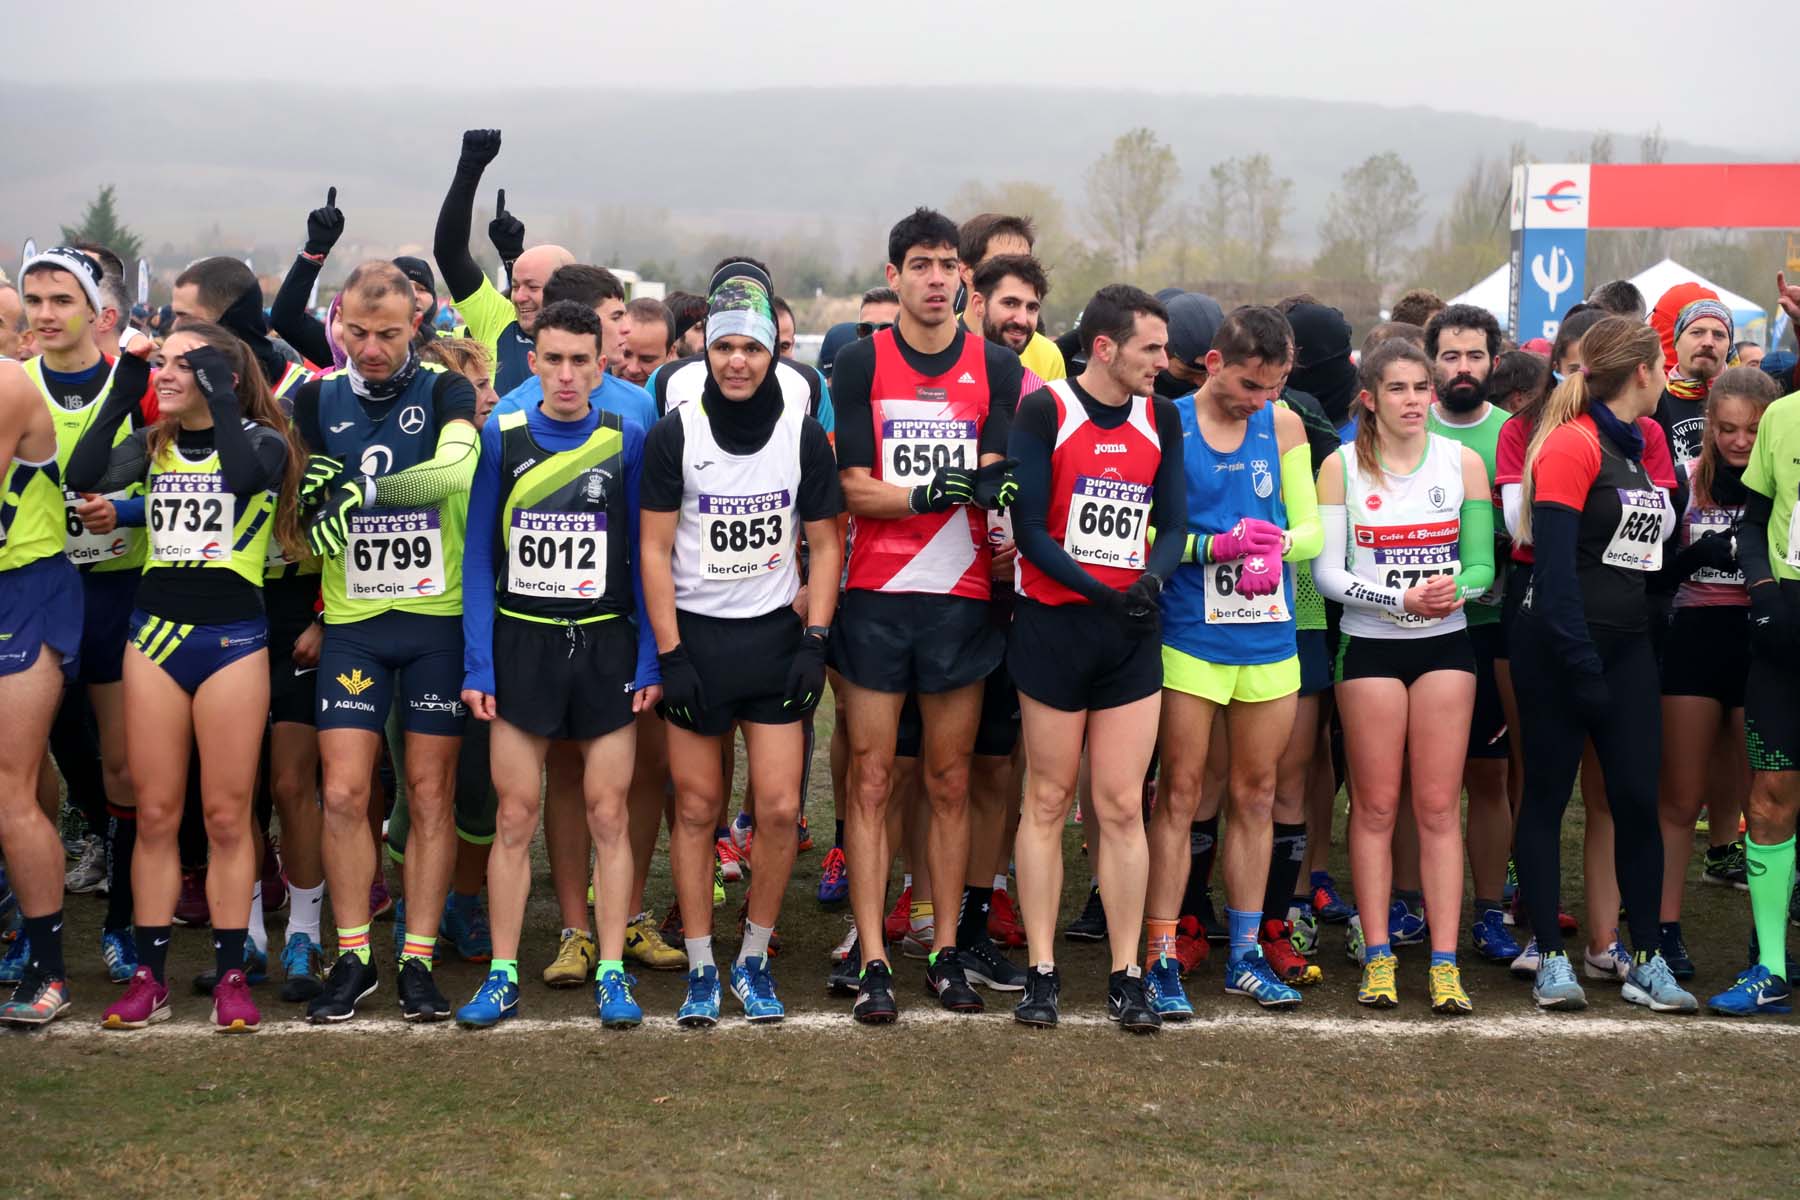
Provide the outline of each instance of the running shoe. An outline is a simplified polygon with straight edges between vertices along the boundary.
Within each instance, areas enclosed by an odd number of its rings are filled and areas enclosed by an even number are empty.
[[[566,927],[562,932],[558,950],[554,960],[542,972],[543,983],[552,988],[569,988],[583,986],[592,978],[597,961],[597,951],[592,937],[584,931]]]
[[[754,957],[734,963],[731,969],[731,990],[744,1012],[746,1019],[752,1023],[769,1023],[782,1021],[785,1014],[784,1006],[778,997],[767,957]]]
[[[14,989],[10,999],[0,1006],[0,1023],[23,1027],[41,1026],[55,1020],[67,1011],[71,1004],[67,979],[49,979],[35,972],[29,972]]]
[[[1533,936],[1522,951],[1510,964],[1511,973],[1522,978],[1536,979],[1542,960],[1537,940]]]
[[[732,836],[716,838],[715,847],[716,868],[718,877],[727,883],[741,882],[744,874],[743,862],[736,847],[733,843]],[[715,897],[715,904],[720,902],[720,898]]]
[[[1733,841],[1722,846],[1710,847],[1705,851],[1700,881],[1704,884],[1733,887],[1739,890],[1747,890],[1747,864],[1746,851],[1742,841]]]
[[[1060,974],[1053,966],[1047,970],[1040,966],[1031,970],[1023,993],[1013,1012],[1014,1022],[1036,1028],[1050,1028],[1057,1025],[1059,1017]]]
[[[798,820],[796,831],[796,853],[802,853],[815,849],[815,844],[806,818],[802,815]]]
[[[1185,1021],[1195,1014],[1182,983],[1182,970],[1178,961],[1160,955],[1145,969],[1144,978],[1147,998],[1152,1009],[1164,1020],[1175,1022]]]
[[[1667,964],[1659,954],[1652,954],[1647,959],[1632,966],[1621,987],[1621,997],[1628,1002],[1644,1006],[1657,1013],[1693,1013],[1698,1011],[1698,1000],[1677,983]]]
[[[1206,962],[1210,954],[1210,946],[1196,917],[1190,915],[1181,917],[1178,922],[1175,950],[1177,963],[1184,976]]]
[[[894,1022],[898,1015],[891,970],[885,961],[875,961],[862,968],[858,982],[857,997],[852,1010],[853,1020],[865,1024],[886,1024]]]
[[[708,965],[689,971],[686,996],[678,1011],[676,1019],[679,1025],[690,1028],[709,1028],[716,1025],[720,1016],[720,987],[716,966]]]
[[[725,883],[722,868],[722,862],[715,857],[715,869],[713,879],[713,904],[715,908],[723,904],[726,898]],[[740,861],[740,870],[742,865]]]
[[[211,993],[213,1001],[212,1016],[217,1032],[231,1034],[252,1033],[260,1027],[260,1013],[251,995],[249,982],[244,971],[240,969],[233,969],[224,973],[218,980]]]
[[[1366,940],[1360,922],[1360,915],[1353,914],[1347,925],[1344,950],[1346,958],[1354,964],[1359,966],[1363,963]]]
[[[829,953],[830,961],[837,963],[845,961],[855,950],[857,943],[857,928],[853,917],[847,914],[843,918],[843,922],[846,928],[845,934]]]
[[[357,1004],[378,989],[378,973],[373,961],[365,962],[352,953],[343,953],[336,961],[318,994],[307,1005],[307,1020],[316,1024],[344,1022],[354,1017]]]
[[[1262,922],[1259,949],[1277,978],[1290,985],[1310,986],[1322,982],[1322,969],[1306,960],[1293,946],[1292,929],[1288,921],[1270,918]]]
[[[895,903],[884,919],[883,928],[884,939],[889,944],[903,940],[910,928],[911,887],[909,886],[902,889]]]
[[[754,834],[754,825],[748,813],[740,811],[728,828],[728,836],[741,857],[747,858],[749,853]]]
[[[504,971],[494,970],[489,973],[470,1002],[458,1008],[453,1016],[457,1024],[466,1028],[485,1029],[517,1015],[521,989]]]
[[[1296,900],[1289,908],[1290,942],[1295,952],[1309,958],[1314,956],[1318,949],[1318,929],[1319,923],[1310,903]]]
[[[1247,996],[1266,1009],[1284,1009],[1298,1006],[1302,1001],[1302,996],[1297,990],[1278,979],[1259,948],[1247,952],[1226,965],[1225,994]]]
[[[1584,991],[1576,980],[1574,969],[1567,955],[1562,953],[1552,953],[1542,957],[1534,978],[1533,999],[1540,1008],[1561,1011],[1577,1011],[1585,1009],[1587,1003]],[[1531,949],[1537,948],[1534,940]]]
[[[172,920],[174,924],[189,927],[204,927],[210,925],[210,911],[205,889],[205,870],[182,871],[180,889]]]
[[[1520,955],[1521,948],[1505,924],[1502,909],[1489,909],[1478,914],[1471,927],[1471,938],[1475,949],[1482,958],[1490,962],[1509,963]]]
[[[1394,899],[1390,905],[1389,924],[1390,943],[1396,947],[1423,943],[1428,935],[1428,924],[1423,912],[1413,912],[1404,900]]]
[[[108,879],[107,856],[102,839],[95,835],[90,835],[83,839],[81,854],[65,874],[65,890],[72,894],[103,893],[107,890]]]
[[[849,933],[844,941],[833,952],[834,959],[839,950],[844,950],[844,957],[834,961],[827,978],[827,990],[830,995],[854,997],[858,993],[861,971],[861,958],[853,923]]]
[[[394,966],[397,972],[402,964],[406,930],[405,899],[401,898],[394,904],[393,911],[394,928],[393,933]]]
[[[1432,1011],[1446,1015],[1466,1015],[1472,1012],[1472,1003],[1463,987],[1458,966],[1452,963],[1444,963],[1431,966],[1428,972],[1428,992]]]
[[[1671,972],[1677,980],[1692,979],[1696,973],[1696,967],[1686,946],[1680,922],[1668,922],[1661,925],[1659,933],[1659,946],[1661,955],[1668,964]]]
[[[1584,947],[1583,973],[1586,978],[1621,984],[1631,972],[1632,964],[1630,955],[1624,951],[1616,935],[1600,953]]]
[[[1016,908],[1007,890],[995,889],[992,894],[987,930],[995,942],[1007,949],[1025,947],[1027,939]]]
[[[138,966],[138,954],[133,931],[127,930],[103,930],[101,937],[101,953],[110,981],[116,984],[128,983]]]
[[[848,883],[847,860],[841,848],[835,846],[827,852],[823,861],[821,875],[817,890],[817,901],[822,907],[844,904],[848,898]]]
[[[1112,972],[1109,978],[1107,1005],[1107,1017],[1129,1032],[1142,1035],[1154,1032],[1161,1028],[1162,1018],[1151,1005],[1140,968],[1133,967],[1123,971]]]
[[[446,1019],[452,1015],[452,1008],[437,985],[432,969],[420,959],[410,958],[404,961],[398,973],[397,990],[400,1006],[404,1020],[429,1023]]]
[[[1378,1008],[1395,1008],[1398,1004],[1396,979],[1397,959],[1393,954],[1376,954],[1369,957],[1363,965],[1363,972],[1356,999],[1362,1005]]]
[[[1517,892],[1518,885],[1515,860],[1509,856],[1507,863],[1505,878],[1502,891],[1502,901],[1503,907],[1510,907]]]
[[[0,958],[0,984],[16,984],[23,980],[30,959],[29,940],[21,933],[10,944],[5,955]]]
[[[281,911],[289,904],[289,892],[287,882],[283,874],[278,851],[278,840],[265,833],[262,848],[261,872],[259,881],[265,914]]]
[[[101,1027],[111,1030],[127,1030],[142,1029],[154,1023],[166,1020],[171,1016],[168,987],[157,981],[149,966],[140,966],[133,975],[123,995],[104,1011]]]
[[[1107,926],[1104,907],[1097,885],[1093,885],[1082,911],[1064,930],[1063,935],[1066,940],[1082,942],[1098,942],[1107,939]]]
[[[1566,937],[1570,936],[1579,931],[1579,923],[1573,915],[1559,908],[1557,917],[1559,930]]]
[[[1010,960],[991,937],[984,936],[971,944],[957,947],[967,977],[970,981],[994,991],[1009,992],[1022,990],[1026,981],[1026,971]]]
[[[908,930],[901,940],[901,951],[904,957],[915,959],[928,959],[935,945],[935,920],[919,928],[913,928],[909,920]]]
[[[266,952],[258,950],[253,943],[246,940],[244,973],[249,985],[256,985],[266,982],[268,975],[268,957]],[[213,996],[220,977],[216,965],[198,973],[192,981],[193,991],[198,995]]]
[[[369,903],[370,921],[378,920],[390,914],[394,908],[394,901],[378,862],[376,874],[371,886]]]
[[[1740,975],[1731,987],[1709,999],[1708,1008],[1716,1014],[1727,1016],[1749,1016],[1765,1014],[1787,1014],[1792,1012],[1792,991],[1787,981],[1773,974],[1759,963]]]
[[[926,985],[946,1010],[959,1013],[978,1013],[984,1010],[984,1001],[970,984],[959,948],[947,947],[932,956],[928,963],[926,973]]]
[[[489,919],[479,896],[462,897],[453,892],[447,896],[438,934],[438,941],[449,943],[460,959],[469,962],[489,962],[492,958],[492,945]]]
[[[624,944],[624,957],[651,970],[664,971],[686,970],[687,959],[684,949],[672,946],[663,939],[648,912],[639,914],[626,928]]]
[[[642,1023],[643,1016],[642,1009],[634,996],[636,977],[615,970],[606,972],[595,980],[594,998],[599,1018],[604,1028],[615,1029],[635,1028]]]
[[[322,946],[304,932],[295,932],[289,936],[282,952],[281,962],[285,980],[280,995],[282,1000],[292,1003],[306,1002],[317,996],[323,988],[324,954]]]
[[[1312,877],[1311,904],[1319,922],[1325,924],[1341,924],[1347,922],[1356,912],[1354,905],[1341,897],[1330,873],[1314,872]]]

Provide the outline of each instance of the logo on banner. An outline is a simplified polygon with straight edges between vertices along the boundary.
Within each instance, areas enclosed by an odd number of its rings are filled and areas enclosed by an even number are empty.
[[[1532,261],[1532,277],[1545,294],[1547,308],[1552,314],[1559,311],[1558,298],[1568,291],[1574,282],[1575,266],[1569,255],[1559,246],[1552,246],[1547,260],[1544,254],[1534,255]]]
[[[1531,196],[1532,200],[1542,202],[1550,212],[1560,214],[1572,212],[1586,199],[1573,179],[1562,179],[1549,186],[1545,191]]]

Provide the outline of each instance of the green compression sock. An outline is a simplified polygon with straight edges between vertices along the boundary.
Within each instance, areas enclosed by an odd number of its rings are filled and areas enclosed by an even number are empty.
[[[1746,864],[1753,919],[1759,947],[1759,962],[1773,974],[1786,978],[1786,935],[1789,901],[1796,871],[1796,840],[1791,835],[1786,841],[1772,846],[1763,846],[1746,836]]]

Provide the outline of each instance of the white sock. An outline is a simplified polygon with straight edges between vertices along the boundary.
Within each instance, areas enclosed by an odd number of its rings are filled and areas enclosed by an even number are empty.
[[[290,885],[290,914],[287,925],[287,933],[290,938],[296,933],[304,933],[316,944],[321,943],[320,924],[326,885],[322,883],[311,888],[306,888]]]
[[[751,958],[761,958],[767,960],[770,941],[774,930],[774,926],[764,927],[747,920],[744,925],[743,940],[735,962],[742,963]]]
[[[910,889],[913,883],[913,877],[909,872],[903,875],[903,890]]]
[[[997,891],[1006,891],[1008,888],[1008,877],[1006,873],[1002,872],[994,876],[992,884],[992,890]]]
[[[712,936],[709,934],[698,938],[685,938],[684,940],[690,973],[708,966],[716,966],[713,954]]]
[[[268,939],[265,926],[264,907],[260,880],[253,883],[253,893],[247,927],[247,938],[257,951],[265,955],[267,954]]]
[[[911,931],[916,934],[928,929],[933,929],[935,922],[935,912],[908,919]]]

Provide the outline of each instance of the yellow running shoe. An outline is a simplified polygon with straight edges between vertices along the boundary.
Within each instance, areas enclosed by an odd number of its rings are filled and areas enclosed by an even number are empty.
[[[627,927],[624,945],[625,957],[652,970],[666,971],[685,970],[688,964],[686,954],[682,949],[671,946],[664,940],[653,919],[648,913],[643,913]]]
[[[1464,1015],[1472,1012],[1472,1004],[1462,985],[1458,966],[1450,963],[1431,966],[1428,976],[1428,987],[1431,1007],[1434,1012],[1450,1015]]]
[[[1396,980],[1397,959],[1391,954],[1373,956],[1365,962],[1357,999],[1363,1005],[1380,1008],[1394,1008],[1398,1003]]]
[[[715,870],[713,884],[713,902],[716,908],[723,904],[726,898],[725,883],[722,867],[719,860],[715,857]]]
[[[586,932],[565,928],[555,959],[542,973],[543,983],[554,988],[569,988],[583,986],[593,977],[597,961],[597,953],[594,941]]]

